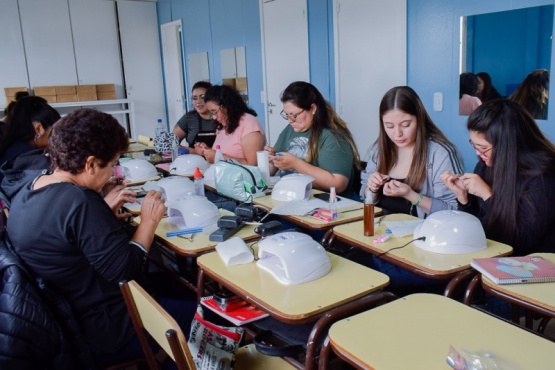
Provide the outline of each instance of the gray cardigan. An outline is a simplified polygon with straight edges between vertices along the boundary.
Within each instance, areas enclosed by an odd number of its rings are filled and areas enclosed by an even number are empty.
[[[455,195],[444,184],[440,177],[443,172],[450,171],[456,174],[460,174],[464,173],[462,158],[456,147],[430,140],[428,142],[428,156],[427,175],[421,189],[421,193],[431,199],[430,214],[440,210],[453,209],[457,209],[457,200]],[[375,143],[370,150],[370,156],[366,168],[361,174],[361,185],[360,196],[364,199],[366,186],[369,176],[376,171],[377,167],[378,147]],[[417,213],[420,218],[425,218],[426,215],[422,209],[417,206]]]

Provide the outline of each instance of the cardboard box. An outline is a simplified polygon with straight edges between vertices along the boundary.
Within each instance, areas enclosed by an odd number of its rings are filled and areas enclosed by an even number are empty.
[[[222,84],[235,88],[236,88],[235,81],[237,80],[234,78],[226,78],[222,79]]]
[[[248,90],[247,83],[247,78],[245,77],[243,78],[236,78],[235,81],[235,86],[238,91],[243,92]]]
[[[115,91],[113,92],[97,92],[97,96],[98,100],[112,100],[116,99],[116,95]]]
[[[56,86],[56,95],[76,95],[77,93],[76,86],[74,85],[65,85],[63,86]]]
[[[4,88],[6,98],[11,97],[13,101],[13,98],[17,92],[22,91],[28,91],[27,87],[8,87]]]
[[[91,93],[87,92],[78,92],[77,95],[78,101],[94,101],[98,100],[98,99],[96,91],[95,91]]]
[[[58,102],[57,97],[56,95],[44,95],[40,97],[44,98],[48,103],[56,103]]]
[[[115,94],[115,85],[113,84],[97,84],[96,86],[96,90],[97,94],[100,93],[105,93],[114,92]]]
[[[34,90],[34,95],[43,97],[44,96],[53,96],[57,95],[56,92],[56,87],[54,86],[35,86],[33,90]]]
[[[77,85],[76,87],[78,96],[80,94],[92,94],[92,93],[96,94],[96,85]]]
[[[78,101],[77,96],[77,94],[58,94],[57,96],[56,94],[57,101],[58,103],[65,102],[74,102]]]

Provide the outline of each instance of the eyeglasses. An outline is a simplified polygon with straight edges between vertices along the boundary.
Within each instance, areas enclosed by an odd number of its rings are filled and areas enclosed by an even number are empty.
[[[217,110],[213,111],[209,111],[210,115],[213,116],[217,116],[217,115],[221,110],[222,106],[220,106]]]
[[[488,152],[494,147],[492,146],[488,147],[490,148],[485,148],[482,146],[478,146],[474,143],[473,143],[471,139],[469,139],[469,143],[481,156],[485,156],[487,152]]]
[[[194,95],[193,94],[192,100],[195,101],[200,100],[204,101],[205,96],[204,94],[202,95],[198,95],[200,96]]]
[[[304,109],[299,112],[295,114],[288,114],[286,113],[282,110],[280,113],[283,119],[288,120],[292,120],[292,121],[296,120],[299,115],[305,111]]]

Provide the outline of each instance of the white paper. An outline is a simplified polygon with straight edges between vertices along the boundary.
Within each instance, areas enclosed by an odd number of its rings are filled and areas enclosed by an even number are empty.
[[[261,172],[262,176],[263,179],[266,184],[270,184],[270,175],[269,160],[269,156],[267,151],[257,151],[257,165]]]
[[[413,234],[416,227],[424,221],[422,220],[408,220],[404,221],[383,221],[386,225],[392,232],[395,237],[402,237]]]

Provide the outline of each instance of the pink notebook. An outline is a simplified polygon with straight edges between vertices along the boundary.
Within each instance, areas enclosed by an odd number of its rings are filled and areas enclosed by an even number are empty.
[[[539,256],[529,255],[531,256],[514,257],[480,258],[472,260],[471,266],[483,274],[488,278],[497,284],[510,284],[527,283],[550,282],[555,281],[555,264]]]

